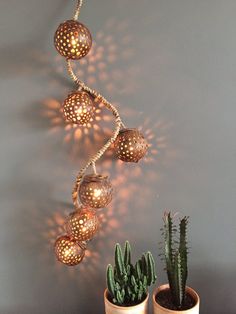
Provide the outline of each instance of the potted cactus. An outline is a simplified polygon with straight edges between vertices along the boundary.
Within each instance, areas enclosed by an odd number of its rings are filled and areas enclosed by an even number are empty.
[[[131,248],[129,242],[126,240],[123,252],[120,244],[116,244],[115,249],[115,267],[109,264],[107,268],[107,288],[104,293],[105,309],[106,314],[121,314],[125,313],[148,314],[148,300],[149,296],[148,291],[148,287],[156,282],[155,265],[152,254],[150,252],[144,253],[134,266],[131,261]]]
[[[162,254],[165,261],[165,271],[166,269],[169,284],[162,285],[155,290],[153,294],[153,302],[154,314],[178,313],[195,314],[199,314],[199,306],[200,300],[198,294],[191,288],[186,286],[186,284],[188,273],[188,266],[187,259],[188,255],[187,238],[186,239],[187,233],[188,217],[184,217],[180,219],[178,229],[174,222],[174,216],[169,212],[165,212],[163,217],[164,225],[162,232],[164,239],[164,253]]]

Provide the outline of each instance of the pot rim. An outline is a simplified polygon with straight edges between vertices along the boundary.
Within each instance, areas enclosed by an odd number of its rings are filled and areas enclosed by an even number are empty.
[[[169,284],[163,284],[163,285],[156,287],[153,292],[153,298],[152,296],[153,301],[153,305],[154,304],[164,310],[168,313],[176,313],[177,310],[173,310],[166,308],[162,306],[156,301],[156,297],[157,293],[168,288],[169,290]],[[178,311],[180,313],[189,313],[189,310],[191,310],[199,306],[200,301],[200,297],[199,296],[195,290],[188,286],[186,286],[186,291],[191,294],[191,296],[195,299],[196,303],[194,306],[186,310]]]
[[[108,289],[106,288],[104,292],[104,297],[105,301],[109,303],[109,304],[115,308],[119,309],[121,308],[125,310],[129,310],[133,308],[135,308],[139,306],[143,303],[147,302],[149,297],[149,293],[147,293],[147,295],[145,299],[141,302],[135,305],[131,306],[120,306],[116,305],[109,301],[108,296],[107,298]]]

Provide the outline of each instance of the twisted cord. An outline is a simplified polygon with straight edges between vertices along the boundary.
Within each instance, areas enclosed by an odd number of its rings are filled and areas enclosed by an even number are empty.
[[[121,120],[118,110],[99,93],[86,85],[85,84],[85,83],[78,79],[74,72],[72,68],[71,62],[68,58],[67,63],[67,68],[70,75],[73,80],[77,85],[90,94],[97,100],[102,102],[107,109],[112,113],[115,118],[116,127],[111,137],[104,145],[95,155],[91,157],[87,163],[79,172],[76,178],[76,181],[72,192],[72,196],[73,202],[76,208],[76,209],[80,209],[80,206],[78,202],[78,189],[84,175],[89,166],[93,166],[94,169],[96,161],[102,157],[102,156],[106,151],[112,144],[116,139],[118,135],[120,130],[124,125],[122,121]]]
[[[101,158],[106,151],[112,144],[116,139],[118,135],[120,130],[124,125],[120,117],[118,110],[108,101],[104,98],[101,94],[87,86],[84,82],[78,79],[74,72],[72,68],[71,61],[67,58],[67,68],[70,75],[73,81],[77,84],[78,88],[86,91],[94,97],[98,101],[102,102],[107,109],[114,115],[115,119],[116,126],[112,136],[96,154],[90,158],[86,165],[81,169],[76,177],[76,179],[72,193],[72,197],[73,203],[76,209],[76,210],[80,210],[81,206],[78,201],[78,189],[84,175],[89,166],[92,166],[94,172],[96,175],[96,166],[95,164],[97,160]],[[84,0],[78,0],[73,19],[77,20]]]
[[[83,4],[83,0],[78,0],[77,3],[73,18],[73,20],[77,20],[80,12],[80,10]]]

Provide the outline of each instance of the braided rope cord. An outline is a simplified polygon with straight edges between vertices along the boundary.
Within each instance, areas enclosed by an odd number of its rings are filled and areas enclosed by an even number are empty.
[[[118,110],[103,96],[95,90],[89,87],[82,81],[77,77],[73,70],[71,62],[68,58],[67,61],[67,69],[69,74],[72,79],[76,84],[80,90],[84,90],[94,97],[95,100],[100,102],[114,115],[116,125],[112,135],[110,138],[98,152],[88,160],[87,164],[82,168],[80,170],[76,177],[76,180],[73,189],[72,193],[72,197],[73,203],[76,209],[76,210],[80,210],[81,206],[78,201],[78,192],[79,186],[84,176],[87,169],[92,166],[94,172],[96,175],[96,166],[95,164],[97,160],[101,158],[106,151],[112,144],[116,139],[118,135],[120,130],[124,125],[119,114]],[[78,0],[73,19],[77,21],[80,11],[81,7],[83,3],[83,0]]]
[[[73,18],[73,20],[77,20],[80,12],[80,10],[83,4],[83,0],[78,0],[77,3]]]

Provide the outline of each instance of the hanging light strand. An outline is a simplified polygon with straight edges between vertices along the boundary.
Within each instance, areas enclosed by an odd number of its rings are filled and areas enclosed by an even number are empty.
[[[137,162],[145,153],[145,143],[142,137],[138,135],[135,130],[130,133],[122,121],[118,111],[115,106],[108,101],[103,95],[88,86],[77,77],[73,69],[71,60],[77,60],[86,56],[91,49],[92,41],[91,35],[87,27],[83,24],[77,21],[84,0],[78,0],[72,20],[68,20],[60,24],[54,36],[54,43],[57,50],[66,60],[68,73],[76,85],[77,89],[68,95],[63,104],[63,113],[67,122],[74,123],[83,126],[87,123],[93,120],[93,114],[96,102],[102,103],[106,109],[110,111],[114,118],[115,122],[115,126],[111,136],[101,148],[92,156],[89,159],[85,166],[81,168],[76,177],[72,192],[72,200],[75,207],[75,212],[70,215],[66,225],[67,234],[60,237],[56,240],[55,247],[55,253],[59,261],[69,266],[73,266],[79,264],[82,260],[85,254],[87,242],[91,240],[99,228],[99,221],[95,210],[106,206],[111,202],[112,198],[113,189],[108,177],[97,173],[96,167],[96,163],[113,143],[116,150],[116,154],[120,160],[131,162]],[[89,167],[92,168],[93,174],[85,175]],[[127,139],[122,135],[124,130],[130,134]]]
[[[101,158],[106,151],[115,141],[120,131],[121,127],[125,127],[122,121],[118,111],[107,99],[99,93],[85,84],[85,83],[78,78],[73,70],[71,60],[67,58],[67,69],[70,76],[77,86],[79,90],[83,90],[87,92],[94,97],[97,101],[102,102],[105,107],[112,113],[115,118],[116,127],[111,137],[105,144],[95,155],[91,157],[87,163],[79,172],[76,178],[74,186],[72,193],[72,197],[73,203],[77,211],[81,209],[81,205],[78,201],[78,192],[79,186],[82,180],[87,169],[92,166],[94,174],[97,174],[96,169],[96,164],[97,160]],[[73,19],[76,20],[78,19],[81,8],[83,4],[83,0],[78,0]]]
[[[74,82],[78,85],[84,90],[86,91],[94,97],[97,101],[101,101],[108,110],[112,113],[115,118],[115,120],[116,126],[112,136],[111,137],[105,144],[94,156],[90,158],[86,165],[80,170],[76,178],[76,180],[72,194],[72,196],[73,202],[77,210],[81,207],[80,206],[78,202],[78,190],[80,183],[81,182],[86,171],[91,165],[95,165],[97,160],[101,158],[102,156],[106,151],[115,141],[120,131],[121,127],[124,127],[124,125],[119,114],[118,110],[108,101],[101,94],[87,86],[86,84],[79,79],[77,77],[74,72],[72,68],[71,60],[67,59],[67,68],[70,75]]]
[[[83,0],[78,0],[77,3],[77,5],[74,13],[73,20],[78,20],[78,19],[82,5],[83,5]]]

